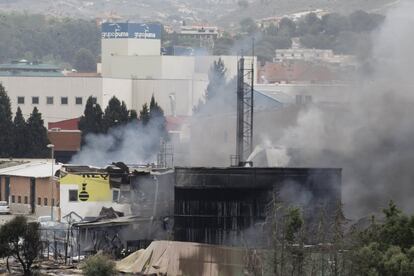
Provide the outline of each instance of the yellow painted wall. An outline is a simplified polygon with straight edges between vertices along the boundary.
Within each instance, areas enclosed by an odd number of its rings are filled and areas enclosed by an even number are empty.
[[[109,180],[109,175],[84,175],[68,174],[60,178],[60,185],[78,185],[78,196],[82,192],[83,184],[86,184],[85,191],[89,194],[89,198],[84,202],[101,201],[112,201],[112,193],[110,189]]]

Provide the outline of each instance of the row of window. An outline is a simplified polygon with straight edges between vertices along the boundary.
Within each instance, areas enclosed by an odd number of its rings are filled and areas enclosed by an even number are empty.
[[[11,198],[11,202],[13,203],[22,203],[22,196],[17,196],[17,202],[16,201],[16,196],[14,195],[12,195]],[[43,198],[43,202],[43,206],[48,206],[48,198]],[[42,198],[40,197],[38,197],[37,200],[37,205],[42,205]],[[28,204],[28,196],[24,196],[24,204]],[[52,205],[54,205],[54,199],[52,199]]]
[[[51,105],[55,104],[54,103],[54,97],[50,96],[47,96],[46,99],[46,104]],[[63,105],[67,105],[69,101],[69,98],[67,97],[60,97],[60,104]],[[82,105],[83,103],[83,98],[81,97],[75,97],[75,104],[78,105]],[[17,99],[17,103],[20,104],[25,104],[25,97],[23,96],[18,96]],[[32,104],[39,104],[40,101],[38,96],[33,96],[32,99]],[[96,103],[96,98],[93,98],[94,103]]]

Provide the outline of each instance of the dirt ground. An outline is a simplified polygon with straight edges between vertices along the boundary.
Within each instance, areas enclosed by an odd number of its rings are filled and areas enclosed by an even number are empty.
[[[45,276],[55,276],[60,275],[58,276],[75,275],[83,275],[81,270],[75,265],[66,265],[62,263],[55,262],[51,260],[43,260],[33,265],[34,271],[38,271],[40,275]],[[0,259],[0,276],[22,275],[21,265],[15,260],[10,258],[9,261],[9,265],[11,270],[10,274],[6,268],[6,259]]]

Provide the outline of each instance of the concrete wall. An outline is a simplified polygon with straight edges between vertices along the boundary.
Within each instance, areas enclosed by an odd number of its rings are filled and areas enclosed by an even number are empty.
[[[103,77],[114,78],[124,78],[129,79],[133,78],[138,79],[158,79],[162,78],[162,73],[161,56],[135,56],[119,55],[117,56],[111,56],[103,63],[102,74]]]
[[[152,95],[154,95],[155,99],[163,109],[166,115],[172,115],[171,99],[169,95],[175,95],[176,115],[191,115],[193,106],[197,104],[202,97],[208,83],[201,80],[197,81],[189,80],[132,80],[132,108],[139,110],[141,109],[144,103],[149,103]]]
[[[31,205],[31,188],[30,190],[31,182],[31,177],[24,177],[10,176],[10,193],[9,200],[10,208],[12,213],[22,213],[27,214],[32,212]],[[52,200],[51,193],[51,185],[50,178],[36,178],[35,181],[35,214],[37,216],[51,215],[51,204]],[[54,182],[53,193],[55,200],[54,215],[58,214],[59,204],[59,195],[60,195],[58,183]],[[5,181],[3,180],[6,176],[2,176],[2,196],[4,200]],[[45,199],[47,199],[47,204],[45,204]],[[39,202],[39,197],[40,199],[40,205]]]
[[[102,104],[102,78],[64,77],[0,77],[0,82],[4,85],[10,99],[13,113],[16,111],[18,106],[22,109],[23,114],[27,119],[35,106],[42,113],[42,117],[45,123],[79,117],[83,112],[88,97],[91,96],[97,97],[97,102]],[[68,97],[68,105],[61,105],[61,97]],[[17,104],[17,98],[21,96],[25,98],[24,104]],[[82,104],[78,106],[75,102],[75,97],[82,97]],[[32,97],[39,97],[39,104],[32,104]],[[53,104],[47,104],[46,97],[53,97]]]
[[[132,83],[131,79],[123,79],[107,78],[103,78],[102,101],[102,107],[106,107],[109,101],[113,96],[117,97],[120,101],[124,101],[129,109],[131,109],[133,105],[132,104]]]
[[[102,72],[104,76],[111,72],[111,67],[112,57],[117,56],[160,56],[161,42],[162,41],[154,39],[101,39],[102,61]]]
[[[351,93],[353,89],[351,84],[315,84],[306,83],[302,84],[256,84],[255,89],[259,91],[270,92],[281,92],[290,98],[291,103],[296,103],[296,96],[311,96],[313,104],[314,103],[330,104],[347,103],[350,101]]]

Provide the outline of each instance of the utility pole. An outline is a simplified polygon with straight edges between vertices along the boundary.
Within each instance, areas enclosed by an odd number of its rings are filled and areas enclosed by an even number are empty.
[[[48,144],[47,147],[51,149],[51,169],[51,176],[50,180],[51,188],[51,199],[50,203],[51,207],[51,214],[50,212],[51,221],[55,220],[54,219],[53,209],[54,207],[54,170],[54,145],[52,144]]]

